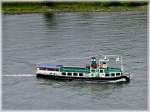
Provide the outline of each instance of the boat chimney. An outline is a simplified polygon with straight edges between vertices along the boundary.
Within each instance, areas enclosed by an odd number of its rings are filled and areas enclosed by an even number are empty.
[[[96,58],[94,57],[92,57],[91,60],[91,67],[93,68],[97,68]]]

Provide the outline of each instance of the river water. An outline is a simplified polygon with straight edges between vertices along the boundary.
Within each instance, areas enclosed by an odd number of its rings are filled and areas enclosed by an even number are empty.
[[[108,12],[92,13],[88,12],[84,13],[79,12],[69,13],[63,13],[63,12],[48,14],[17,14],[11,15],[7,14],[3,14],[3,22],[2,59],[3,60],[2,67],[3,68],[2,75],[2,109],[7,110],[147,110],[148,108],[148,89],[147,48],[147,25],[148,23],[146,11],[130,11],[128,12]],[[35,72],[32,65],[38,63],[49,63],[69,65],[83,65],[89,63],[88,59],[75,60],[63,59],[66,58],[81,58],[100,55],[103,54],[115,54],[122,55],[124,60],[123,61],[126,71],[132,73],[131,79],[131,83],[96,83],[73,81],[70,82],[40,79],[35,78]]]

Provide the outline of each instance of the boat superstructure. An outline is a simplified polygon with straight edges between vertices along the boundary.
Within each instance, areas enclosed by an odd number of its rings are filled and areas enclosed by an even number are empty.
[[[61,65],[49,64],[36,64],[36,73],[38,77],[44,77],[53,79],[72,80],[79,80],[102,81],[123,81],[128,82],[130,81],[130,77],[129,74],[125,73],[124,70],[122,62],[122,58],[121,56],[111,55],[105,55],[104,58],[98,60],[98,62],[97,63],[96,57],[93,57],[92,56],[90,65],[89,65],[82,67],[65,66]],[[116,57],[115,60],[115,62],[119,62],[120,64],[120,66],[118,67],[110,67],[109,64],[109,57]]]

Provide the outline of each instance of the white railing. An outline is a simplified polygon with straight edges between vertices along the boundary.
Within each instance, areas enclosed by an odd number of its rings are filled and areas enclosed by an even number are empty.
[[[100,66],[100,62],[108,62],[109,61],[109,57],[116,57],[116,63],[117,61],[120,62],[121,66],[121,71],[124,71],[123,62],[122,56],[116,55],[103,55],[104,59],[99,59],[99,64]]]

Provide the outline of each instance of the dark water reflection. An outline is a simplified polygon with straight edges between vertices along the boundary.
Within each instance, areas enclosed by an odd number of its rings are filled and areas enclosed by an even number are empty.
[[[57,29],[57,21],[56,21],[54,13],[46,13],[45,15],[44,13],[44,18],[46,23],[48,23],[46,25],[49,31],[51,29],[52,30],[53,28],[53,31],[56,27]]]
[[[74,13],[64,13],[42,14],[27,14],[3,15],[3,45],[2,49],[3,65],[2,64],[3,71],[3,75],[34,74],[34,71],[31,66],[36,63],[49,63],[69,65],[84,65],[89,63],[89,59],[73,60],[68,60],[63,58],[82,58],[90,56],[95,56],[103,54],[115,54],[122,55],[124,60],[125,70],[131,72],[133,75],[130,83],[119,83],[115,84],[83,82],[74,81],[70,82],[41,79],[37,79],[36,77],[8,77],[4,76],[2,80],[3,81],[2,85],[3,89],[2,99],[3,109],[7,110],[8,109],[14,110],[18,109],[25,110],[115,110],[147,110],[147,81],[148,83],[147,74],[147,12],[143,11],[136,12],[136,11],[124,12],[86,13],[82,13],[78,12]]]

